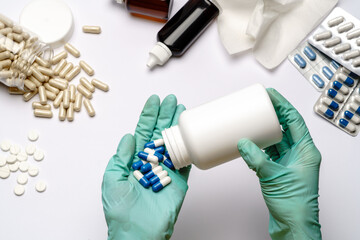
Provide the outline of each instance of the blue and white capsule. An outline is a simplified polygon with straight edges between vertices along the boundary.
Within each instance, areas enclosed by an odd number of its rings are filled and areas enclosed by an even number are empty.
[[[316,59],[316,53],[308,46],[306,46],[303,51],[307,58],[311,61],[317,60]]]
[[[171,160],[165,157],[163,163],[164,165],[173,170],[175,169],[175,168]]]
[[[163,170],[162,166],[158,166],[154,168],[144,175],[144,177],[148,179],[149,180],[154,176],[159,173]]]
[[[329,89],[327,93],[328,96],[332,98],[336,101],[340,103],[344,102],[344,96],[336,91],[337,90],[331,89]]]
[[[338,80],[342,81],[346,86],[351,87],[354,85],[354,81],[351,77],[347,77],[344,73],[338,73],[335,75],[335,79]]]
[[[340,67],[339,63],[334,60],[331,61],[331,66],[336,70]]]
[[[357,116],[351,112],[347,110],[344,113],[344,117],[348,120],[349,120],[355,124],[358,125],[360,124],[360,117]]]
[[[166,158],[171,160],[170,156],[167,150],[164,155],[165,155]]]
[[[165,145],[164,144],[164,140],[162,139],[156,139],[158,140],[154,140],[149,142],[144,145],[144,148],[151,148],[153,149],[157,147]]]
[[[325,85],[325,83],[318,74],[313,74],[312,79],[312,80],[317,87],[319,88],[323,88]]]
[[[138,157],[144,160],[152,162],[158,162],[162,161],[164,157],[163,155],[159,153],[154,151],[154,150],[149,148],[145,148],[144,151],[140,151],[138,154]]]
[[[322,68],[322,71],[325,76],[328,80],[331,80],[334,74],[330,69],[329,67],[325,66]]]
[[[358,102],[356,103],[360,104],[360,96],[353,96],[351,99],[352,102]]]
[[[316,107],[316,111],[320,112],[322,115],[329,119],[333,119],[334,117],[334,112],[328,108],[323,105],[318,106]]]
[[[169,184],[170,184],[171,180],[172,179],[168,176],[165,177],[159,181],[157,182],[153,185],[152,186],[152,190],[155,192],[157,192],[161,190]]]
[[[147,162],[143,160],[138,160],[140,161],[135,162],[132,164],[132,168],[135,170],[139,170],[141,167],[142,166],[147,163]]]
[[[299,67],[303,69],[304,68],[305,68],[307,64],[306,65],[306,61],[298,54],[297,53],[294,57],[294,61]]]
[[[321,103],[329,107],[331,110],[336,111],[339,109],[339,104],[332,100],[326,97],[322,97],[324,98],[321,98]]]
[[[144,177],[144,176],[140,171],[136,170],[133,173],[133,174],[135,177],[144,188],[149,188],[150,186],[150,181]]]
[[[343,85],[343,84],[338,81],[334,81],[332,85],[333,88],[343,94],[346,95],[349,93],[349,89]]]
[[[339,126],[347,130],[352,133],[356,131],[356,129],[355,125],[346,120],[342,118],[342,119],[339,120]]]
[[[162,171],[154,176],[150,179],[150,184],[153,185],[157,182],[159,182],[159,181],[167,176],[168,176],[168,172],[165,170]]]
[[[142,166],[141,165],[140,172],[144,174],[150,171],[155,167],[159,165],[156,163],[149,162],[145,164]]]
[[[360,115],[360,106],[354,103],[352,103],[351,102],[350,107],[356,114]]]
[[[165,147],[164,146],[161,146],[154,148],[154,151],[159,153],[162,154],[165,152]]]

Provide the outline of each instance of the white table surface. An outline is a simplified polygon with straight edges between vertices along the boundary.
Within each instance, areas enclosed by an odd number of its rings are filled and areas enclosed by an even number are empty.
[[[319,95],[287,60],[275,71],[268,71],[259,65],[249,53],[239,56],[229,56],[221,44],[214,23],[182,58],[170,60],[165,67],[149,71],[145,65],[149,51],[156,40],[156,34],[163,24],[132,17],[123,7],[110,0],[97,1],[66,0],[73,12],[75,19],[75,31],[71,41],[81,52],[81,59],[85,60],[95,68],[97,78],[110,84],[111,90],[107,93],[96,91],[93,102],[97,114],[95,118],[89,118],[84,110],[75,116],[75,122],[59,122],[57,116],[50,120],[34,118],[30,102],[26,103],[18,96],[8,95],[5,88],[0,87],[0,140],[8,139],[24,146],[28,141],[26,137],[29,130],[37,128],[42,135],[36,144],[47,153],[45,160],[35,164],[40,167],[40,174],[26,185],[26,193],[21,197],[16,197],[13,192],[18,172],[5,180],[0,179],[0,240],[34,239],[39,240],[106,239],[107,229],[101,203],[101,184],[104,170],[120,139],[126,133],[133,133],[141,110],[147,98],[154,93],[162,98],[173,92],[178,98],[179,102],[190,108],[258,82],[268,87],[274,87],[290,100],[303,116],[318,148],[323,156],[320,177],[320,220],[324,239],[356,239],[360,234],[360,195],[358,191],[360,183],[358,148],[360,144],[360,137],[353,138],[317,116],[312,109]],[[203,171],[193,168],[189,181],[190,187],[178,219],[172,239],[176,240],[191,239],[215,240],[220,239],[268,239],[268,212],[262,197],[257,177],[246,165],[242,159],[238,159],[208,171]],[[0,12],[17,21],[22,8],[31,0],[3,1]],[[339,5],[360,19],[360,1],[343,0]],[[103,31],[101,35],[82,34],[82,25],[101,25]],[[35,182],[44,178],[48,183],[48,190],[41,195],[34,190]],[[171,13],[176,12],[186,1],[176,0]]]

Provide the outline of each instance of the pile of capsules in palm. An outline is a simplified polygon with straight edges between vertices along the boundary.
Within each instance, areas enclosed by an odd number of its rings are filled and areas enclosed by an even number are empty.
[[[38,94],[39,100],[32,103],[34,116],[44,118],[53,118],[52,108],[49,101],[53,102],[53,108],[59,109],[59,120],[64,121],[64,120],[73,121],[75,112],[80,112],[83,104],[86,109],[89,116],[91,117],[95,116],[95,111],[91,101],[96,88],[106,92],[110,89],[106,83],[94,78],[90,82],[86,77],[81,77],[78,85],[69,83],[83,71],[91,78],[95,72],[91,66],[81,59],[77,65],[67,61],[68,53],[76,58],[80,58],[80,51],[68,42],[64,46],[64,50],[54,56],[51,48],[26,32],[21,26],[14,25],[13,21],[0,14],[0,80],[7,86],[10,94],[19,95],[23,95],[23,100],[27,102],[32,99]]]
[[[133,174],[135,177],[144,188],[148,188],[152,185],[152,191],[157,192],[161,190],[169,184],[170,184],[171,180],[170,176],[168,176],[168,172],[165,170],[158,164],[161,162],[170,169],[175,170],[174,166],[167,151],[165,151],[164,143],[164,139],[158,139],[149,142],[144,145],[144,150],[139,152],[138,156],[141,160],[133,163],[132,167],[134,170]]]

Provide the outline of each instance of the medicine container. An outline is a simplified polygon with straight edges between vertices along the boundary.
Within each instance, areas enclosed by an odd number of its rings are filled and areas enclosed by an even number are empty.
[[[172,0],[116,0],[116,2],[125,5],[126,9],[133,15],[139,17],[162,22],[166,22],[169,18],[170,13],[172,6]]]
[[[209,25],[220,13],[220,8],[215,1],[203,0],[189,0],[164,26],[157,34],[157,43],[150,52],[147,65],[150,69],[157,65],[163,65],[172,55],[177,57],[183,55],[186,51]]]
[[[278,119],[274,108],[265,88],[260,84],[256,84],[247,88],[189,110],[185,111],[180,115],[178,125],[165,129],[162,133],[163,138],[171,159],[176,169],[179,169],[188,165],[193,164],[199,168],[205,170],[237,158],[241,156],[236,145],[241,138],[247,138],[251,140],[261,148],[267,147],[282,141],[282,133]]]

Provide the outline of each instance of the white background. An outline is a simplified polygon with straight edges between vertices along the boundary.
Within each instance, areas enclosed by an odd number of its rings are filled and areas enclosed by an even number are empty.
[[[96,78],[109,83],[111,89],[107,94],[97,90],[92,101],[97,113],[96,117],[90,119],[84,110],[75,116],[75,122],[59,122],[56,111],[52,120],[34,118],[30,102],[25,103],[20,96],[8,95],[5,88],[0,87],[0,140],[8,139],[25,146],[28,141],[26,135],[30,129],[39,129],[41,135],[37,145],[46,151],[45,161],[36,164],[41,168],[39,176],[30,180],[22,197],[17,197],[13,194],[17,173],[4,180],[0,179],[0,240],[34,239],[39,240],[106,239],[107,229],[101,203],[101,185],[103,173],[108,161],[116,149],[118,142],[125,133],[133,133],[143,105],[150,94],[157,94],[162,98],[171,93],[178,97],[179,102],[190,108],[258,82],[277,89],[298,109],[305,119],[316,144],[323,156],[320,177],[320,219],[324,239],[356,239],[360,234],[359,155],[360,137],[353,138],[317,116],[312,109],[319,95],[287,60],[275,71],[267,71],[256,62],[250,53],[239,56],[229,56],[221,44],[214,23],[182,58],[172,59],[163,67],[149,71],[145,65],[149,51],[156,41],[156,34],[163,24],[133,17],[121,6],[110,0],[66,0],[74,14],[76,28],[71,41],[81,52],[81,59],[85,60],[96,69]],[[231,162],[204,172],[193,167],[189,182],[190,187],[178,219],[172,239],[178,240],[187,239],[268,239],[268,212],[262,197],[257,177],[240,158]],[[2,1],[0,12],[17,21],[22,9],[30,0]],[[339,5],[360,19],[360,1],[343,0]],[[86,25],[101,25],[103,32],[100,36],[81,33],[81,26]],[[35,181],[44,178],[48,183],[48,190],[41,195],[34,190]],[[174,0],[172,15],[184,4],[185,0]],[[76,64],[79,59],[72,59]]]

